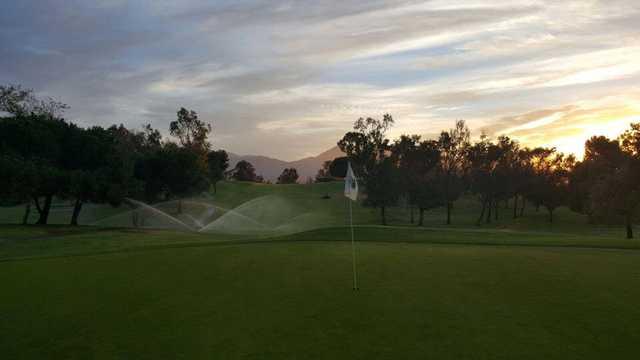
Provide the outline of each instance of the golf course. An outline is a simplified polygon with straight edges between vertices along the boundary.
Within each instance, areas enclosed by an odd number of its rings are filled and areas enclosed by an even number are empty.
[[[352,290],[352,256],[348,212],[341,182],[287,185],[222,182],[215,193],[184,201],[182,216],[172,212],[175,204],[153,205],[165,215],[146,214],[146,226],[132,227],[130,208],[88,204],[77,227],[65,226],[70,210],[59,200],[47,226],[19,225],[25,207],[3,208],[0,213],[0,353],[4,359],[185,359],[202,358],[235,359],[574,359],[633,358],[640,342],[640,241],[624,238],[624,228],[589,225],[583,216],[560,207],[553,223],[530,206],[522,217],[512,220],[507,203],[500,220],[477,227],[475,221],[481,203],[469,195],[455,204],[452,225],[444,225],[444,208],[427,211],[423,228],[410,223],[409,209],[400,206],[389,209],[389,226],[378,225],[378,210],[354,204],[353,215],[359,290]],[[195,230],[182,229],[166,215],[190,227],[189,219],[204,213],[220,226],[201,225]],[[250,222],[261,225],[252,231],[238,231]],[[219,210],[204,212],[204,202]]]

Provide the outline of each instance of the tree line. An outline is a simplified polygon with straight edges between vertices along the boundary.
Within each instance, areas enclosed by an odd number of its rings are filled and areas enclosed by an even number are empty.
[[[171,122],[169,132],[177,141],[164,139],[158,130],[146,125],[140,130],[132,130],[120,125],[106,127],[96,126],[84,128],[65,120],[61,115],[68,106],[50,99],[43,100],[35,97],[32,91],[23,89],[19,86],[0,86],[0,112],[5,114],[0,120],[0,202],[5,205],[26,203],[23,223],[27,222],[31,211],[35,208],[38,216],[37,224],[47,224],[54,199],[70,200],[74,206],[69,224],[76,225],[84,203],[106,203],[116,206],[127,202],[128,197],[151,202],[188,196],[208,189],[226,176],[229,155],[223,150],[212,150],[208,139],[211,134],[211,126],[199,119],[196,112],[182,108],[178,111],[176,120]],[[179,200],[177,211],[182,211]]]
[[[410,216],[413,224],[414,208],[418,214],[417,225],[424,225],[424,211],[441,207],[446,209],[445,224],[452,223],[455,202],[466,193],[474,196],[479,201],[478,225],[498,220],[500,216],[521,217],[525,215],[525,206],[530,203],[536,210],[543,208],[548,214],[548,221],[553,222],[555,209],[564,206],[586,215],[590,223],[609,224],[624,223],[628,239],[633,237],[632,223],[636,220],[640,198],[640,124],[634,124],[617,139],[609,139],[603,136],[594,136],[585,143],[585,154],[582,161],[577,161],[575,157],[558,152],[555,148],[542,147],[528,148],[505,135],[494,139],[482,134],[477,141],[471,141],[471,132],[463,120],[458,120],[453,128],[441,132],[436,139],[426,139],[418,135],[403,135],[393,141],[387,138],[387,132],[394,124],[393,116],[386,114],[382,119],[360,118],[354,124],[353,131],[346,133],[337,145],[346,154],[364,188],[364,205],[379,208],[381,224],[387,225],[386,209],[403,201],[411,206]],[[505,203],[511,204],[509,213],[501,214]],[[328,163],[318,176],[323,175],[332,167]]]
[[[140,199],[149,203],[186,197],[212,189],[217,192],[217,183],[225,178],[243,181],[264,182],[262,176],[256,174],[253,165],[246,161],[240,161],[233,169],[229,169],[229,156],[224,150],[212,150],[210,140],[212,133],[211,125],[201,120],[195,111],[181,108],[176,112],[176,120],[171,122],[168,129],[172,139],[164,139],[158,130],[147,124],[140,130],[129,129],[122,125],[81,127],[64,119],[63,115],[68,106],[52,99],[37,99],[32,90],[16,85],[0,86],[0,205],[26,204],[22,222],[26,224],[32,211],[37,211],[37,224],[47,224],[55,198],[72,202],[73,208],[69,224],[76,225],[84,203],[108,204],[118,206],[124,203],[133,206],[129,198]],[[295,168],[284,169],[277,182],[281,184],[297,183],[299,177]],[[177,213],[182,212],[182,202],[177,200]]]
[[[634,124],[616,139],[596,135],[585,143],[584,158],[580,161],[547,147],[529,148],[506,136],[491,139],[483,134],[474,142],[464,120],[457,121],[452,129],[442,131],[436,139],[427,139],[417,135],[403,135],[393,141],[386,136],[394,122],[392,116],[387,114],[382,119],[360,118],[337,144],[347,156],[326,162],[316,177],[316,181],[328,181],[343,176],[350,161],[365,190],[363,205],[379,208],[382,225],[387,223],[386,209],[403,201],[411,206],[411,222],[416,208],[418,225],[424,225],[424,212],[443,206],[446,210],[445,224],[452,224],[455,204],[464,194],[472,194],[480,203],[477,224],[490,223],[502,216],[523,217],[527,205],[547,210],[549,222],[553,222],[555,209],[564,206],[586,215],[589,222],[596,224],[624,224],[629,238],[633,237],[633,224],[636,220],[640,201],[640,124]],[[11,85],[0,87],[0,205],[26,204],[22,222],[27,223],[32,211],[37,212],[37,224],[46,224],[55,199],[69,200],[73,205],[70,223],[76,225],[84,203],[133,205],[128,198],[140,199],[150,203],[186,197],[211,189],[217,192],[217,182],[227,178],[243,181],[265,181],[248,161],[240,161],[229,171],[229,158],[225,150],[211,150],[212,126],[200,119],[195,111],[180,108],[169,127],[170,138],[163,138],[158,130],[146,125],[139,130],[128,129],[122,125],[81,127],[62,118],[67,106],[52,99],[39,99],[29,90]],[[299,177],[295,168],[284,169],[276,182],[283,184],[296,183]],[[511,203],[510,213],[503,213],[504,208],[499,204]],[[177,201],[177,212],[182,212],[182,201]]]

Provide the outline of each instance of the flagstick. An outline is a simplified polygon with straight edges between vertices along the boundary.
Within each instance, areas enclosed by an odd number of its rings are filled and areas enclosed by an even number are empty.
[[[354,236],[352,207],[352,202],[349,198],[348,200],[349,204],[350,220],[351,238],[352,252],[353,277],[353,289],[358,291],[357,278],[356,257]]]

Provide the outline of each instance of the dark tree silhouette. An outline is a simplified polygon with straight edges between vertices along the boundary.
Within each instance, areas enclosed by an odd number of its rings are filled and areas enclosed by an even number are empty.
[[[575,159],[571,156],[566,156],[562,153],[558,153],[553,149],[542,149],[538,150],[538,154],[530,189],[529,196],[537,206],[542,206],[547,209],[549,216],[549,221],[553,223],[553,214],[556,208],[568,203],[569,197],[569,175],[575,164]]]
[[[322,166],[318,171],[315,177],[315,182],[328,182],[333,180],[333,178],[330,174],[330,167],[332,163],[331,159],[326,161],[324,161]]]
[[[333,160],[330,163],[328,171],[330,176],[334,178],[343,178],[346,176],[348,165],[348,157],[338,157]]]
[[[192,110],[188,110],[184,108],[181,108],[177,113],[177,120],[170,123],[170,134],[178,138],[179,142],[183,147],[187,148],[204,157],[207,153],[210,147],[210,145],[207,139],[209,134],[211,131],[211,125],[200,120],[196,112]]]
[[[411,212],[411,221],[413,224],[413,206],[417,207],[419,211],[419,215],[418,226],[424,225],[424,211],[444,205],[443,204],[443,199],[438,189],[435,170],[440,160],[440,154],[437,142],[433,141],[421,141],[419,136],[409,136],[403,135],[394,145],[392,151],[392,157],[397,165],[400,178],[398,186],[403,190],[405,196],[412,207]]]
[[[462,193],[464,189],[463,177],[465,168],[466,156],[466,150],[469,145],[470,132],[463,119],[456,122],[454,128],[441,133],[438,141],[440,153],[440,159],[439,176],[441,183],[441,190],[445,199],[446,213],[446,224],[451,224],[451,214],[454,201],[458,199]]]
[[[278,184],[293,184],[297,183],[299,176],[296,169],[294,168],[285,168],[278,178],[277,181]]]
[[[232,171],[232,178],[238,181],[249,181],[256,182],[258,179],[255,172],[255,169],[251,163],[247,161],[243,160],[238,162]]]
[[[386,137],[387,130],[395,123],[390,114],[385,114],[382,120],[378,120],[373,118],[359,118],[354,124],[354,131],[347,133],[338,143],[339,148],[345,153],[351,162],[355,172],[363,181],[365,185],[369,178],[369,173],[373,172],[376,163],[385,157],[385,152],[390,149],[389,141]]]
[[[180,147],[172,143],[167,143],[163,150],[163,156],[166,160],[165,170],[163,177],[166,181],[169,196],[173,198],[178,198],[177,209],[178,214],[182,212],[182,203],[181,198],[207,190],[209,186],[206,176],[206,172],[202,171],[199,157],[189,149],[184,147]]]
[[[481,224],[483,220],[487,223],[492,222],[492,213],[494,221],[498,219],[499,202],[514,197],[514,209],[516,205],[516,186],[519,146],[506,136],[499,137],[496,143],[491,142],[484,134],[478,142],[468,147],[467,154],[467,181],[470,192],[477,195],[482,205],[481,212],[476,224]]]
[[[381,209],[380,210],[381,221],[382,225],[387,225],[386,210],[388,207],[394,205],[398,200],[400,194],[400,190],[398,183],[397,169],[394,164],[392,158],[386,157],[375,163],[369,174],[369,178],[366,187],[366,194],[365,205]]]
[[[626,237],[630,239],[633,238],[633,221],[637,216],[640,203],[640,160],[630,157],[625,155],[625,159],[612,172],[605,174],[596,181],[591,190],[593,212],[601,217],[609,217],[613,215],[621,216],[625,225],[626,233]]]
[[[616,223],[621,222],[625,224],[627,238],[633,238],[633,223],[637,220],[640,201],[640,154],[639,150],[640,124],[631,124],[630,129],[624,132],[618,140],[612,140],[602,136],[594,136],[585,143],[585,158],[575,166],[569,177],[569,184],[572,209],[587,215],[591,223]]]
[[[229,165],[229,158],[227,152],[223,150],[219,150],[215,151],[210,151],[207,156],[208,174],[209,180],[212,185],[214,189],[214,193],[217,193],[217,183],[225,178],[225,173]]]
[[[362,185],[364,185],[366,196],[365,205],[380,208],[381,212],[382,223],[386,225],[386,208],[395,202],[400,194],[397,186],[396,169],[392,159],[388,158],[387,153],[390,149],[389,141],[386,137],[386,131],[393,125],[394,121],[390,114],[385,114],[382,120],[371,118],[359,118],[354,124],[354,131],[346,134],[338,143],[339,148],[346,153]]]
[[[64,112],[69,107],[63,103],[50,98],[41,99],[35,96],[32,89],[25,89],[18,85],[0,85],[0,112],[6,112],[16,117],[23,118],[29,116],[42,116],[50,119],[61,118]]]

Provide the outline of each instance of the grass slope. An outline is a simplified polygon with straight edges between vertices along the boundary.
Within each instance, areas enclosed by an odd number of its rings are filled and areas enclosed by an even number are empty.
[[[292,230],[305,230],[326,227],[345,226],[348,222],[347,204],[342,194],[343,184],[339,182],[312,184],[278,185],[236,182],[221,182],[218,186],[218,194],[208,194],[204,199],[226,209],[234,209],[250,201],[260,200],[252,213],[251,205],[244,209],[251,216],[276,213],[280,210],[275,203],[273,208],[269,208],[270,197],[286,200],[290,208],[284,209],[291,213],[290,219],[297,213],[308,213],[308,217],[302,217],[294,220],[300,226]],[[499,207],[500,219],[489,224],[475,225],[480,211],[480,202],[472,196],[466,196],[454,203],[453,224],[449,226],[444,225],[445,215],[444,207],[425,212],[425,226],[434,227],[472,229],[491,229],[544,232],[602,236],[612,238],[624,237],[624,228],[620,226],[595,226],[587,223],[586,218],[565,208],[561,208],[556,211],[554,224],[549,222],[547,213],[541,208],[539,212],[530,205],[526,208],[524,217],[513,219],[512,208]],[[80,218],[80,223],[85,225],[126,212],[128,208],[112,208],[106,205],[86,204]],[[354,224],[371,225],[380,223],[377,209],[366,208],[356,204],[354,208]],[[72,209],[67,202],[58,201],[51,214],[50,224],[67,224],[70,219]],[[0,207],[0,224],[14,224],[21,221],[24,207]],[[389,222],[393,225],[409,225],[410,212],[408,208],[400,206],[388,209]],[[169,213],[174,211],[175,205],[164,205],[163,209]],[[36,211],[32,208],[30,222],[36,222]],[[130,222],[124,221],[118,226],[130,226]],[[183,206],[188,209],[190,205],[187,201]],[[105,223],[106,227],[119,224]],[[325,195],[329,195],[329,199],[324,199]]]

